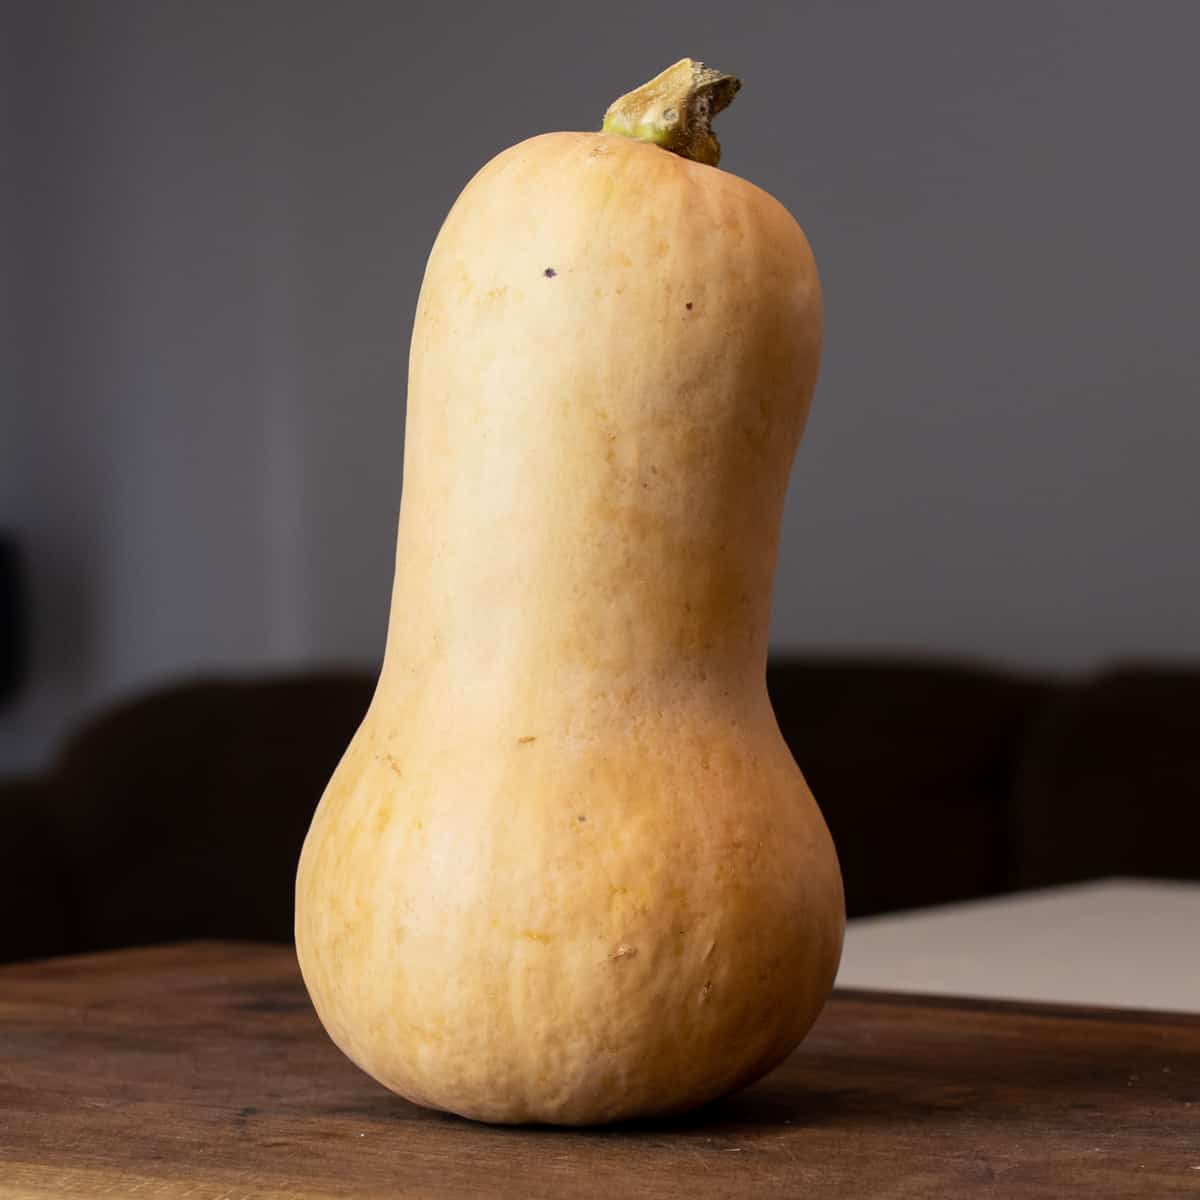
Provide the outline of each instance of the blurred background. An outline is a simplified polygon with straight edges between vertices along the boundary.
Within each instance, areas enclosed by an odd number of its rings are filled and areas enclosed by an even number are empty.
[[[0,774],[29,780],[49,770],[71,735],[115,706],[198,677],[253,680],[335,669],[369,679],[383,651],[401,474],[408,337],[425,258],[445,212],[468,178],[498,150],[542,130],[596,128],[609,101],[686,53],[741,76],[744,90],[718,122],[725,167],[776,194],[805,226],[824,275],[827,343],[816,400],[788,499],[771,640],[779,662],[952,663],[1049,691],[1128,663],[1182,685],[1200,652],[1198,300],[1200,159],[1196,152],[1200,7],[1188,0],[855,3],[485,4],[9,0],[1,8],[3,409],[0,413],[0,529],[5,539],[5,696],[0,709]],[[923,734],[940,754],[955,692]],[[827,675],[816,712],[826,720],[846,676]],[[908,722],[926,701],[893,700]]]

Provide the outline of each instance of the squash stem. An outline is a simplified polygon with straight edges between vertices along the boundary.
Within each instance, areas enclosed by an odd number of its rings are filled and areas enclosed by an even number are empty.
[[[712,118],[729,105],[741,86],[740,80],[685,57],[642,86],[617,99],[605,113],[602,131],[650,142],[689,159],[715,167],[720,159],[720,145],[711,128]]]

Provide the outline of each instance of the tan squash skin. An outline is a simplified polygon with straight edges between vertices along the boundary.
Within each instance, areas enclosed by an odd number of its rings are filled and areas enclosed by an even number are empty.
[[[784,207],[748,182],[645,143],[598,133],[554,133],[512,147],[481,169],[452,208],[428,261],[413,337],[396,573],[386,658],[374,702],[324,794],[303,851],[297,886],[296,942],[303,975],[321,1020],[340,1049],[381,1083],[415,1102],[486,1121],[584,1124],[687,1109],[755,1080],[788,1055],[809,1028],[833,985],[844,925],[841,879],[827,828],[779,733],[763,685],[769,610],[784,492],[816,377],[821,333],[820,285],[805,237]]]

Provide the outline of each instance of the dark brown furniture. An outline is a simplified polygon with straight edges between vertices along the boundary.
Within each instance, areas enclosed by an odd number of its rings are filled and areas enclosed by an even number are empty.
[[[417,1108],[385,1091],[344,1059],[323,1034],[302,987],[291,951],[280,947],[205,943],[68,958],[0,969],[0,1198],[114,1197],[209,1200],[442,1197],[677,1197],[934,1198],[1195,1197],[1200,1194],[1200,1017],[915,998],[866,993],[836,994],[802,1048],[774,1074],[743,1093],[683,1119],[589,1131],[486,1127]]]
[[[962,664],[894,659],[817,657],[771,662],[768,682],[780,726],[824,811],[839,848],[851,917],[1100,876],[1200,877],[1200,668],[1127,667],[1077,679],[1029,676]],[[193,681],[162,688],[97,713],[71,737],[45,775],[0,786],[0,961],[197,937],[284,940],[290,938],[294,868],[314,805],[370,699],[374,679],[361,671],[265,679]]]

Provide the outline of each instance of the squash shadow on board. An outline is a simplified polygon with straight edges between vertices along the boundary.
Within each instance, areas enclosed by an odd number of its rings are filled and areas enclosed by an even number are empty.
[[[514,1130],[592,1144],[610,1139],[646,1144],[701,1138],[707,1147],[776,1139],[787,1129],[921,1128],[925,1136],[970,1133],[981,1121],[1073,1129],[1083,1137],[1105,1095],[1124,1099],[1133,1085],[1152,1090],[1177,1103],[1200,1103],[1200,1053],[1172,1047],[1171,1027],[1195,1018],[970,1000],[891,996],[846,991],[838,994],[800,1048],[780,1067],[750,1087],[685,1114],[589,1127],[489,1126],[418,1107],[380,1089],[362,1102],[337,1108],[336,1114],[391,1125],[427,1120],[502,1136]]]

